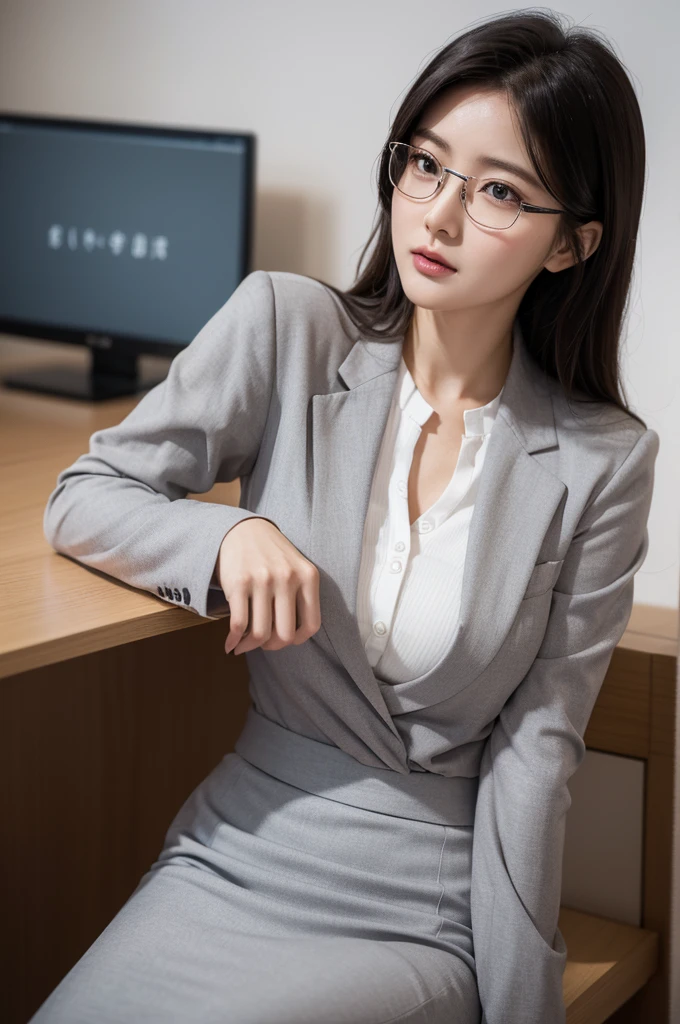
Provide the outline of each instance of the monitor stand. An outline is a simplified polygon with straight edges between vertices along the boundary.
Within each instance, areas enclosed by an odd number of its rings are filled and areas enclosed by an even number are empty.
[[[143,382],[138,375],[137,354],[94,348],[89,350],[91,355],[89,367],[57,365],[16,372],[2,378],[2,384],[7,387],[55,395],[87,401],[99,401],[138,394],[152,388],[165,379],[165,376]]]

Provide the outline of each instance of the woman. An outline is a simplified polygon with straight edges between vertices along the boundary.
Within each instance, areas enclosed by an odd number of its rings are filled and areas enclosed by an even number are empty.
[[[606,44],[582,29],[564,31],[553,15],[519,12],[482,23],[445,46],[413,84],[396,118],[380,161],[378,241],[366,270],[348,293],[296,273],[251,272],[122,424],[93,434],[89,452],[61,473],[45,512],[45,533],[55,549],[205,617],[231,614],[225,649],[247,654],[252,702],[239,743],[191,795],[169,828],[162,851],[127,903],[33,1018],[33,1022],[226,1021],[242,1024],[392,1023],[557,1024],[566,1020],[561,981],[567,953],[558,925],[567,783],[584,756],[583,735],[611,657],[630,617],[635,573],[644,562],[658,435],[625,406],[618,389],[617,356],[643,192],[644,135],[629,78]],[[238,476],[242,486],[239,509],[185,499]]]

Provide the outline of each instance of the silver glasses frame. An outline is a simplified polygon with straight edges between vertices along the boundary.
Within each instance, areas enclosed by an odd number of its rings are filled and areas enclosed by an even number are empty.
[[[390,152],[388,163],[388,175],[392,184],[403,195],[415,202],[428,201],[442,189],[446,173],[451,174],[463,180],[464,184],[459,193],[459,198],[468,217],[477,225],[490,230],[506,230],[514,225],[522,213],[557,214],[566,213],[567,211],[538,206],[520,201],[517,214],[511,224],[504,228],[500,228],[482,224],[469,213],[466,203],[466,194],[467,182],[471,180],[487,180],[471,175],[467,175],[442,165],[440,160],[425,148],[400,142],[391,142],[386,145]],[[442,167],[442,171],[434,190],[429,196],[421,198],[410,196],[406,193],[392,180],[391,173],[392,156],[396,146],[404,146],[409,149],[425,154]],[[505,183],[502,179],[490,176],[489,180],[497,180],[512,187],[509,183]]]

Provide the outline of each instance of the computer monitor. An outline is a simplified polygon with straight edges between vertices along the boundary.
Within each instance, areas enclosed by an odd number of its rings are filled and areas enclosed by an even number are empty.
[[[0,114],[0,332],[87,346],[92,354],[88,368],[47,367],[4,376],[5,386],[95,401],[145,391],[159,381],[140,382],[136,358],[141,354],[176,355],[224,303],[250,270],[255,170],[255,136],[249,132],[230,132],[6,114]]]

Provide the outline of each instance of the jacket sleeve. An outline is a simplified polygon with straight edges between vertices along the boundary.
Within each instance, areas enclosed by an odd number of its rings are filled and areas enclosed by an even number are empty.
[[[250,517],[268,518],[240,508],[186,498],[186,493],[205,493],[217,482],[227,482],[248,474],[255,463],[266,423],[276,372],[275,302],[271,277],[264,271],[254,271],[244,278],[224,304],[171,363],[166,378],[146,394],[120,424],[92,433],[88,451],[60,473],[44,510],[43,529],[48,542],[58,552],[207,618],[218,618],[229,610],[221,588],[209,588],[222,539],[234,525]]]
[[[545,635],[534,663],[503,706],[486,741],[481,764],[474,828],[471,879],[471,918],[483,1024],[564,1024],[566,1017],[562,985],[568,950],[558,926],[561,896],[565,817],[572,800],[566,784],[585,756],[584,734],[615,648],[626,628],[633,605],[634,576],[646,557],[649,541],[647,526],[659,436],[649,428],[641,434],[612,477],[585,509],[571,542],[553,593]]]

